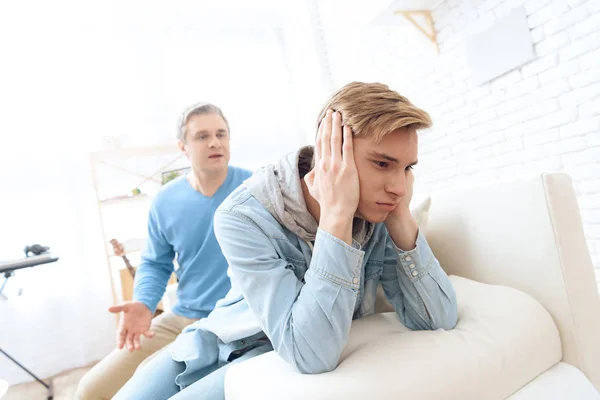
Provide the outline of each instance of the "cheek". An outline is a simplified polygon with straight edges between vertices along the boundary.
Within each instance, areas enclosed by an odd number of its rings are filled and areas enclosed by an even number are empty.
[[[197,145],[193,147],[192,152],[195,155],[199,157],[201,157],[205,156],[209,152],[208,147],[203,143],[198,143]]]
[[[369,197],[371,191],[372,185],[372,183],[367,179],[360,179],[359,181],[360,189],[361,199],[364,198]]]
[[[364,181],[360,181],[360,194],[359,207],[365,211],[367,211],[373,206],[373,202],[376,201],[377,193],[377,187],[372,182],[367,179],[362,180]]]
[[[360,187],[361,197],[368,197],[366,198],[373,197],[376,193],[376,192],[381,190],[380,185],[381,187],[381,177],[376,174],[370,173],[363,173],[364,174],[359,174],[359,181]]]

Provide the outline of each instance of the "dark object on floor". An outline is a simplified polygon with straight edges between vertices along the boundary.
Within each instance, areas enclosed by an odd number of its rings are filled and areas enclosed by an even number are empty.
[[[40,245],[38,244],[34,244],[30,246],[29,245],[25,246],[24,251],[27,258],[31,255],[28,253],[32,253],[35,255],[39,255],[49,250],[49,247]]]

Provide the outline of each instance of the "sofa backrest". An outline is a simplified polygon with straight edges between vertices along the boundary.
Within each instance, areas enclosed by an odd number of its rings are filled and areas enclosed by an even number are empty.
[[[427,239],[442,266],[449,275],[457,275],[485,283],[509,286],[527,293],[537,299],[551,314],[560,332],[563,352],[563,361],[577,366],[600,391],[600,301],[594,271],[584,237],[579,211],[571,180],[568,175],[551,173],[471,188],[458,188],[433,194],[427,233]]]

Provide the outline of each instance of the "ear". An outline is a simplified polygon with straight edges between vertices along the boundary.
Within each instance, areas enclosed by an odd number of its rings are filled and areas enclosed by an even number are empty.
[[[178,139],[177,144],[180,150],[187,156],[187,152],[185,147],[185,143],[182,140]]]

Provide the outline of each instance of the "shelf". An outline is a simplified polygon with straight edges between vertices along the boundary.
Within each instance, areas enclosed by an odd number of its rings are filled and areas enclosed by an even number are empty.
[[[105,205],[117,204],[121,204],[129,202],[133,202],[138,201],[150,199],[148,194],[141,193],[143,194],[129,196],[121,198],[110,198],[102,200],[100,200],[100,204]]]
[[[132,253],[139,252],[143,251],[145,247],[147,239],[145,238],[136,238],[127,240],[123,241],[120,241],[123,247],[126,254]],[[116,257],[121,258],[114,254],[112,247],[109,243],[109,255],[112,257]]]
[[[124,249],[124,253],[133,266],[139,264],[146,245],[146,232],[141,230],[147,226],[148,210],[156,192],[161,189],[162,174],[175,166],[184,155],[175,143],[150,146],[136,147],[117,147],[90,153],[90,172],[95,191],[100,221],[100,226],[105,248],[106,261],[114,305],[133,292],[133,282],[121,257],[116,256],[109,242],[113,237],[119,240]],[[135,195],[138,188],[142,193]],[[116,324],[119,317],[115,315]]]
[[[397,26],[410,25],[426,37],[433,45],[438,53],[439,52],[435,27],[431,12],[439,3],[439,0],[394,0],[388,4],[388,6],[376,15],[368,24],[370,26]]]

